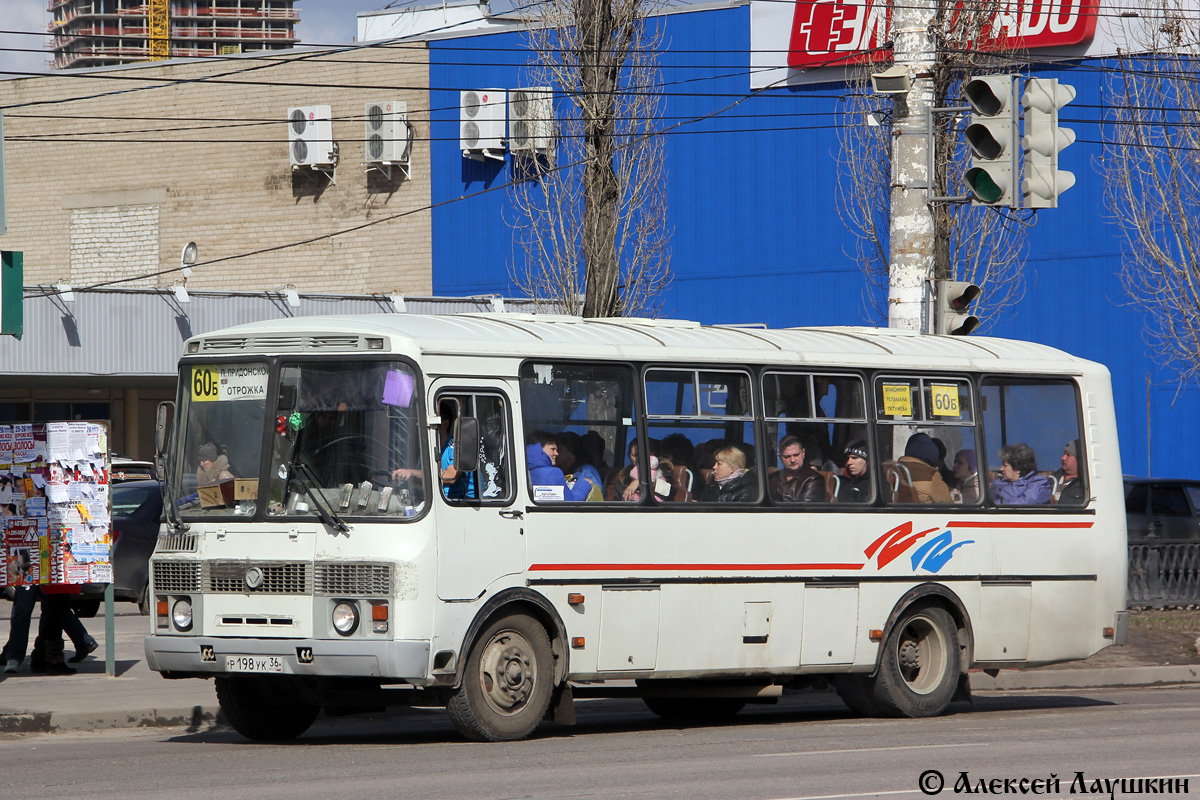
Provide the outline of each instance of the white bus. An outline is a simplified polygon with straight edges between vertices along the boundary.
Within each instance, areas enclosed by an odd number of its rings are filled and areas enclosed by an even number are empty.
[[[968,694],[967,669],[1022,668],[1084,658],[1125,638],[1126,539],[1121,473],[1109,375],[1104,367],[1047,347],[1000,339],[930,336],[890,330],[708,327],[690,322],[494,314],[435,316],[398,315],[288,319],[241,326],[191,338],[181,361],[177,406],[159,411],[169,516],[152,558],[153,633],[145,640],[148,663],[168,678],[214,678],[221,707],[239,733],[254,739],[284,739],[304,733],[321,709],[332,714],[397,705],[445,705],[462,734],[481,741],[525,738],[545,718],[571,722],[575,697],[635,696],[666,718],[719,718],[795,689],[833,687],[856,713],[895,716],[934,716]]]

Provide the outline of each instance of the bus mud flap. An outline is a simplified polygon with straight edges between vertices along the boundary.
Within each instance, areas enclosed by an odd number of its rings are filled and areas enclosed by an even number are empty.
[[[965,701],[974,706],[974,701],[970,691],[970,683],[969,674],[965,671],[960,671],[958,682],[952,701]]]
[[[549,717],[555,722],[566,725],[576,725],[576,718],[573,703],[573,696],[570,684],[564,684],[556,689],[552,699]]]

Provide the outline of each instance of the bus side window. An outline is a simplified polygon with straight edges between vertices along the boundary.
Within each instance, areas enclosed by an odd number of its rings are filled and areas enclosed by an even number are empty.
[[[1080,425],[1077,387],[1069,380],[1039,380],[1027,378],[997,377],[983,380],[981,394],[986,450],[979,465],[989,479],[988,493],[994,505],[1039,505],[1084,506],[1089,499],[1084,448]]]

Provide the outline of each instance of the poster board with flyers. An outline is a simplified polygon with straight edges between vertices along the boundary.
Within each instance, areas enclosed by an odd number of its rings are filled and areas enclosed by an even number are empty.
[[[0,585],[111,583],[112,577],[111,554],[111,503],[108,454],[109,425],[105,422],[72,421],[0,425],[0,511],[3,525],[0,540]]]

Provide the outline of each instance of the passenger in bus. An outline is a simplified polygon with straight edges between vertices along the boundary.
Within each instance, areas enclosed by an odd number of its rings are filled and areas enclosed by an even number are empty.
[[[779,459],[783,468],[769,475],[769,486],[772,499],[781,502],[825,502],[826,498],[824,477],[812,466],[805,462],[806,449],[796,436],[789,435],[780,441],[779,450]]]
[[[700,502],[754,502],[757,495],[755,478],[752,471],[746,469],[746,458],[742,450],[735,446],[727,446],[716,452],[711,480],[704,489],[700,498]]]
[[[452,500],[476,499],[475,482],[475,474],[460,471],[454,467],[455,442],[452,434],[454,421],[457,417],[459,404],[451,398],[443,398],[439,404],[439,415],[440,419],[439,434],[443,444],[439,462],[442,490],[445,497]]]
[[[604,489],[605,499],[612,501],[628,499],[625,495],[631,482],[630,475],[632,469],[636,466],[638,449],[637,439],[633,438],[629,443],[627,449],[627,463],[621,468],[613,471],[608,480]]]
[[[1049,480],[1037,471],[1035,453],[1028,444],[1018,443],[1002,447],[999,454],[1002,461],[1001,476],[992,482],[991,489],[996,504],[1015,505],[1034,505],[1050,503],[1052,492]]]
[[[1087,500],[1079,473],[1078,455],[1080,442],[1078,438],[1066,443],[1061,459],[1061,467],[1052,474],[1056,480],[1057,492],[1055,499],[1057,503],[1068,505],[1085,505]]]
[[[911,435],[906,444],[904,455],[897,462],[906,467],[911,478],[911,484],[917,503],[953,503],[949,488],[937,470],[938,450],[930,436],[922,431]]]
[[[946,458],[948,454],[948,449],[944,442],[939,438],[935,437],[930,437],[938,452],[938,459],[935,465],[944,482],[953,490],[955,483],[953,471],[946,463]]]
[[[198,448],[198,458],[199,466],[197,472],[197,485],[205,485],[234,478],[233,474],[229,468],[229,462],[226,455],[218,452],[217,446],[213,443],[205,443]]]
[[[541,432],[534,434],[534,439],[526,448],[527,463],[533,488],[535,501],[586,501],[593,489],[597,491],[597,500],[600,487],[586,479],[577,480],[573,486],[568,483],[562,470],[555,466],[559,451],[555,437],[548,433]]]
[[[979,502],[980,496],[980,486],[977,468],[977,457],[975,449],[964,449],[957,452],[953,464],[953,472],[954,482],[952,489],[958,492],[963,503],[968,504],[975,504]]]
[[[844,472],[839,484],[836,498],[838,502],[849,503],[869,503],[872,497],[869,467],[869,455],[866,442],[862,440],[854,440],[849,443],[844,450],[846,461]]]
[[[567,476],[569,481],[586,480],[598,487],[604,486],[599,471],[590,462],[590,458],[582,442],[582,438],[576,432],[564,431],[557,434],[558,456],[555,465]]]

